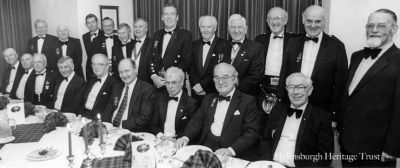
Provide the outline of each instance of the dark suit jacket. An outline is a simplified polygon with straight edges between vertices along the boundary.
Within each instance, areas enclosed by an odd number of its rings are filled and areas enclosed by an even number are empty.
[[[102,46],[94,46],[95,44],[91,41],[90,32],[88,32],[83,35],[82,34],[82,38],[84,43],[87,56],[86,67],[86,77],[87,81],[89,78],[94,78],[96,77],[93,72],[93,70],[91,66],[91,59],[92,57],[95,53],[94,48],[98,48]],[[103,31],[99,29],[97,37],[96,37],[92,40],[95,41],[95,39],[101,38],[104,36],[104,32]],[[101,44],[102,43],[97,43],[97,45]]]
[[[114,85],[116,85],[120,84],[120,81],[111,76],[108,76],[104,82],[103,86],[101,87],[99,92],[94,103],[92,110],[85,109],[85,105],[87,101],[89,95],[92,89],[93,85],[97,82],[99,82],[95,79],[92,79],[87,83],[86,88],[83,95],[83,101],[80,112],[79,113],[83,116],[89,118],[95,118],[97,113],[102,113],[105,109],[106,106],[110,100],[112,92]]]
[[[192,87],[199,83],[203,89],[207,93],[212,93],[216,91],[213,80],[213,70],[215,65],[218,64],[218,59],[220,54],[223,54],[225,45],[226,45],[225,40],[222,39],[215,36],[215,37],[208,53],[205,61],[204,68],[203,65],[203,47],[202,43],[203,39],[199,39],[193,42],[192,49],[192,58],[193,60],[192,65],[190,68],[190,72],[189,79]]]
[[[152,50],[152,57],[150,65],[150,75],[154,74],[158,74],[161,69],[164,68],[165,72],[169,67],[174,66],[180,68],[185,72],[186,72],[191,64],[192,58],[190,58],[191,54],[192,44],[192,37],[191,32],[186,30],[179,27],[176,27],[173,31],[173,33],[165,51],[163,58],[162,55],[162,48],[163,44],[164,30],[160,30],[153,34],[154,44],[151,44],[153,49]]]
[[[318,53],[315,62],[311,78],[312,79],[314,88],[309,100],[311,104],[318,106],[328,111],[333,112],[339,111],[340,105],[340,100],[344,90],[348,72],[348,66],[345,48],[343,43],[334,36],[328,36],[324,32]],[[304,34],[289,40],[285,55],[288,59],[287,69],[287,76],[292,73],[301,71],[304,44],[306,35]]]
[[[183,132],[186,127],[187,124],[195,113],[195,112],[197,108],[197,104],[196,100],[191,97],[188,96],[186,92],[183,92],[178,104],[178,105],[175,118],[175,131],[178,138],[181,137]],[[169,95],[166,93],[158,93],[156,99],[155,110],[152,121],[151,126],[153,134],[157,135],[160,132],[164,132],[164,125],[166,120],[169,100],[168,99]]]
[[[152,55],[151,55],[153,51],[152,52],[153,47],[152,46],[154,43],[153,39],[148,37],[146,37],[144,41],[140,50],[141,56],[140,55],[140,60],[138,72],[138,78],[142,80],[151,84],[153,84],[153,82],[150,77],[151,76],[150,69],[150,64],[152,57]]]
[[[24,101],[28,101],[35,105],[44,105],[49,108],[51,107],[52,102],[54,95],[54,91],[58,77],[58,73],[56,72],[52,72],[50,71],[46,72],[45,81],[44,81],[42,93],[38,96],[35,92],[36,73],[34,70],[31,75],[33,77],[28,78],[26,85],[24,99]]]
[[[137,83],[135,84],[129,104],[128,115],[128,119],[122,121],[122,127],[130,130],[134,132],[150,132],[150,124],[152,119],[154,108],[154,89],[151,85],[146,82],[144,82],[137,78]],[[112,117],[114,113],[118,107],[119,102],[123,95],[121,95],[124,89],[125,85],[121,84],[117,84],[119,85],[114,85],[111,98],[108,103],[105,110],[103,115],[106,122],[112,122]]]
[[[249,39],[245,38],[232,64],[238,72],[239,76],[239,82],[238,89],[247,94],[254,96],[258,95],[259,89],[259,85],[262,79],[263,73],[263,49],[262,45]],[[231,64],[231,52],[232,48],[231,41],[230,39],[225,46],[225,50],[223,58],[223,62],[227,62],[227,63]]]
[[[10,97],[16,97],[16,91],[19,85],[21,79],[24,73],[24,68],[23,68],[21,63],[19,62],[18,68],[16,73],[14,81],[11,92],[10,93]],[[2,81],[3,85],[3,89],[2,87],[1,92],[5,93],[6,92],[7,84],[8,86],[11,70],[11,66],[8,65],[8,66],[4,74],[4,80]]]
[[[74,63],[74,69],[75,73],[83,78],[84,78],[82,66],[82,49],[80,40],[76,38],[69,37],[68,40],[66,55],[72,58]],[[63,52],[62,49],[62,45],[63,45],[59,39],[58,42],[56,50],[58,57],[62,57]]]
[[[47,60],[47,69],[51,71],[57,71],[58,73],[57,62],[59,58],[56,53],[56,49],[58,44],[58,38],[55,36],[48,34],[46,34],[43,44],[41,53],[42,53],[46,56]],[[37,46],[38,36],[36,36],[28,40],[28,47],[26,52],[30,53],[31,54],[38,53],[37,48],[38,50]]]
[[[342,110],[340,114],[339,130],[340,132],[340,143],[343,148],[352,153],[366,152],[372,154],[381,154],[383,151],[395,157],[400,157],[400,89],[400,51],[394,44],[373,64],[363,77],[354,90],[351,95],[348,95],[348,88],[359,65],[365,54],[363,50],[352,53],[349,75],[342,104]]]
[[[235,157],[246,158],[246,153],[250,152],[254,152],[252,148],[259,138],[258,130],[259,128],[259,112],[256,106],[255,99],[251,96],[243,93],[236,89],[232,97],[224,122],[220,138],[222,148],[231,147],[235,151],[236,155]],[[187,136],[190,140],[197,136],[196,135],[200,134],[200,144],[204,143],[208,133],[211,133],[211,126],[214,120],[214,116],[218,100],[218,94],[214,93],[205,96],[200,107],[194,116],[189,122],[182,136]],[[241,114],[234,114],[239,113]]]
[[[287,47],[287,43],[289,39],[297,36],[297,35],[285,32],[284,35],[283,40],[283,44],[282,63],[279,78],[280,79],[279,82],[278,86],[277,93],[275,93],[279,98],[283,98],[287,95],[285,87],[285,83],[287,64],[287,59],[288,61],[287,55],[284,55],[285,52]],[[265,67],[267,56],[269,45],[271,33],[263,33],[265,34],[258,35],[255,39],[255,41],[260,43],[262,44],[264,49],[263,60],[263,75],[265,75]]]
[[[93,49],[94,53],[93,54],[101,53],[106,55],[107,57],[106,39],[108,39],[104,36],[100,36],[97,38],[93,39]],[[114,50],[112,49],[111,67],[111,76],[116,76],[119,74],[114,70],[118,70],[118,65],[119,61],[116,54],[115,56],[113,52]],[[113,35],[113,47],[115,46],[119,46],[121,43],[117,35]],[[121,57],[122,55],[122,49],[121,51]],[[116,78],[118,78],[117,76]]]
[[[331,126],[331,116],[329,112],[315,106],[308,104],[304,111],[297,136],[294,154],[299,156],[300,154],[305,155],[321,155],[322,158],[315,162],[311,159],[307,159],[301,160],[300,157],[295,157],[294,163],[298,167],[329,167],[331,162],[328,156],[326,159],[325,155],[333,154],[334,148],[334,139],[333,130]],[[281,104],[273,109],[271,113],[261,141],[260,148],[261,160],[272,160],[283,130],[287,117],[287,112],[289,109],[290,105],[286,104]]]
[[[78,114],[82,103],[83,103],[83,95],[86,83],[84,79],[79,76],[75,74],[73,78],[71,80],[66,89],[60,111],[63,112],[71,112],[77,114]],[[57,98],[59,88],[63,79],[59,79],[54,90],[54,96],[51,109],[52,107],[53,109]]]
[[[124,59],[122,48],[122,44],[120,41],[116,41],[113,46],[112,49],[112,69],[113,75],[116,79],[120,79],[118,71],[118,65],[120,61],[120,60]],[[132,52],[135,46],[135,44],[132,39],[131,41],[126,44],[126,50],[127,58],[131,58]]]

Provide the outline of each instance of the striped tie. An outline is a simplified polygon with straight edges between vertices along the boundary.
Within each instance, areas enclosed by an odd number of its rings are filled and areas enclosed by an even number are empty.
[[[119,127],[121,123],[122,117],[127,106],[128,94],[129,86],[126,86],[126,88],[124,96],[120,106],[117,113],[114,118],[113,122],[112,122],[114,127]]]

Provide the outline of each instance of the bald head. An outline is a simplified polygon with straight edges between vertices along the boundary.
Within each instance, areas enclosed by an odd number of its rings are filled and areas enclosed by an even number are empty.
[[[304,11],[302,15],[302,19],[307,35],[311,37],[317,37],[322,32],[325,27],[326,23],[325,11],[321,6],[313,5],[311,6],[310,6]]]

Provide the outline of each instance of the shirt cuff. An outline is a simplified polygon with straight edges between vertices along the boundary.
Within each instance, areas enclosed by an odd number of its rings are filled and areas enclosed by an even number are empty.
[[[190,142],[188,137],[187,136],[183,136],[182,139],[185,139],[187,142],[188,144]]]
[[[152,73],[151,78],[153,78],[153,76],[159,76],[157,74],[153,74]]]
[[[164,134],[161,132],[159,132],[156,136],[157,139],[160,139]]]
[[[230,147],[226,148],[232,153],[232,156],[235,156],[236,154],[234,150],[232,150],[234,149]]]

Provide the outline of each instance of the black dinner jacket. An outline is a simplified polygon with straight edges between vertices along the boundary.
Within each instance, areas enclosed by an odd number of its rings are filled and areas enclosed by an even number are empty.
[[[286,73],[287,65],[287,61],[288,59],[284,53],[285,53],[287,47],[288,39],[298,36],[292,33],[284,32],[283,41],[283,46],[282,61],[280,73],[279,78],[278,88],[277,95],[278,97],[283,98],[288,94],[286,94],[285,85]],[[263,33],[265,34],[258,35],[255,39],[255,41],[262,44],[264,49],[263,60],[263,76],[265,72],[265,67],[267,56],[269,45],[271,33]]]
[[[100,89],[98,95],[96,96],[94,104],[92,110],[85,109],[85,105],[87,101],[89,95],[92,89],[93,85],[97,82],[99,82],[95,79],[90,79],[87,84],[83,95],[83,102],[80,110],[80,114],[85,117],[90,118],[95,118],[97,113],[101,113],[103,112],[111,97],[113,87],[116,85],[120,84],[120,81],[111,76],[108,75],[105,81],[101,81],[104,82],[104,83]]]
[[[175,117],[175,130],[177,137],[177,138],[181,137],[183,132],[186,127],[187,124],[190,120],[196,111],[197,109],[197,103],[195,99],[187,95],[187,92],[183,92],[179,101]],[[169,99],[168,101],[169,94],[164,92],[165,93],[158,93],[156,99],[155,110],[151,124],[152,131],[154,135],[156,135],[160,132],[164,133],[164,125],[166,121]]]
[[[94,54],[101,53],[106,55],[107,57],[106,39],[105,35],[98,38],[94,39],[93,40],[94,46],[93,51],[94,49]],[[112,48],[111,68],[112,66],[111,70],[112,70],[110,74],[115,77],[116,76],[118,75],[118,71],[116,71],[118,67],[119,60],[118,60],[116,55],[114,55],[113,50]],[[117,35],[113,35],[113,47],[121,44],[121,42],[118,37]],[[121,51],[121,56],[122,54],[122,49]]]
[[[82,49],[80,40],[76,38],[70,37],[68,37],[68,39],[66,55],[72,58],[74,63],[74,69],[75,73],[83,78],[84,78],[82,66]],[[62,43],[59,39],[58,42],[58,44],[56,50],[58,57],[62,57],[63,52],[62,49]]]
[[[95,43],[92,42],[96,39],[102,38],[104,35],[104,31],[100,29],[99,29],[97,37],[94,38],[93,41],[91,41],[90,32],[85,33],[82,37],[84,43],[87,56],[86,67],[86,79],[89,80],[90,78],[94,78],[96,77],[91,66],[91,59],[92,57],[95,53],[94,48],[98,48],[102,46],[95,46]],[[100,45],[102,43],[97,43],[97,45]]]
[[[41,53],[42,53],[46,56],[47,60],[47,70],[52,71],[57,71],[58,73],[57,62],[59,58],[57,54],[56,55],[56,50],[58,43],[58,38],[55,36],[48,34],[46,34],[44,40]],[[28,47],[26,52],[30,53],[31,54],[38,53],[37,46],[38,36],[36,36],[28,40]]]
[[[153,86],[137,78],[137,82],[133,89],[131,98],[129,103],[128,114],[128,119],[122,121],[122,127],[131,131],[136,132],[151,132],[150,125],[152,119],[154,108],[154,98],[155,90]],[[114,112],[118,112],[115,110],[118,109],[119,101],[122,101],[123,97],[122,93],[125,88],[125,85],[121,84],[114,85],[111,97],[102,116],[104,116],[106,122],[112,122],[112,117]]]
[[[77,114],[79,114],[80,107],[83,102],[83,95],[86,83],[85,80],[78,75],[75,74],[66,88],[61,107],[60,111],[63,112],[71,112]],[[54,92],[53,100],[51,108],[53,108],[57,98],[59,88],[63,80],[62,78],[57,81],[57,83]]]
[[[118,65],[120,61],[120,60],[124,59],[122,48],[122,42],[120,41],[116,41],[113,46],[112,49],[112,69],[113,75],[116,79],[120,79],[118,71]],[[132,39],[131,40],[131,41],[126,44],[126,50],[127,58],[131,58],[132,50],[134,49],[135,45]]]
[[[153,84],[153,82],[150,77],[151,76],[150,69],[150,64],[152,57],[152,51],[153,47],[152,46],[154,42],[153,39],[147,36],[144,41],[140,50],[141,53],[139,66],[138,73],[138,78],[142,80],[151,84]]]
[[[190,68],[190,72],[189,79],[192,87],[199,83],[203,89],[207,93],[212,93],[216,91],[213,80],[213,70],[215,65],[218,64],[219,59],[218,59],[221,54],[223,54],[226,43],[224,39],[215,36],[213,41],[211,45],[205,61],[204,68],[203,65],[203,46],[202,44],[203,38],[197,40],[193,42],[192,49],[192,56],[193,62]]]
[[[223,57],[223,62],[225,62],[233,65],[238,72],[239,82],[238,89],[247,94],[254,96],[258,95],[259,89],[259,85],[262,79],[264,66],[263,68],[263,47],[260,43],[252,41],[252,40],[245,38],[235,58],[231,64],[231,51],[232,49],[231,40],[226,41],[225,50]]]
[[[231,147],[236,153],[236,157],[244,159],[248,159],[248,153],[254,153],[253,147],[259,139],[259,119],[260,113],[256,107],[255,98],[236,89],[230,101],[231,101],[226,114],[220,138],[221,147],[226,148]],[[197,136],[196,135],[200,134],[200,144],[204,143],[208,134],[212,134],[211,130],[211,126],[214,120],[214,116],[218,100],[218,93],[212,93],[205,96],[200,107],[188,124],[182,136],[187,136],[190,140]]]
[[[43,85],[42,93],[38,96],[35,92],[36,72],[32,70],[31,76],[33,77],[29,77],[26,84],[25,90],[24,101],[26,101],[30,102],[35,105],[44,105],[49,108],[51,107],[52,102],[54,95],[54,91],[59,75],[57,72],[46,71],[44,84]],[[40,100],[39,98],[40,95]]]
[[[10,94],[10,96],[16,97],[16,91],[19,85],[21,79],[25,71],[20,61],[17,69],[16,74],[12,88],[9,94]],[[11,67],[9,64],[6,70],[5,70],[3,84],[3,89],[2,87],[1,92],[5,93],[7,86],[8,85],[11,71]]]
[[[311,78],[313,82],[313,91],[309,100],[311,104],[318,106],[330,112],[338,112],[340,108],[340,100],[345,89],[345,84],[348,73],[348,66],[347,57],[344,45],[340,40],[333,36],[328,36],[327,34],[323,33],[321,44],[316,58]],[[295,38],[289,39],[285,55],[288,58],[287,71],[286,77],[292,73],[301,71],[304,44],[306,35],[303,34]]]
[[[176,27],[173,31],[173,33],[165,51],[164,57],[161,56],[162,52],[163,40],[165,30],[163,29],[156,32],[153,36],[154,44],[151,44],[153,49],[152,50],[152,57],[150,65],[150,71],[151,75],[153,74],[157,74],[163,67],[165,71],[170,67],[173,66],[180,68],[186,73],[191,64],[192,58],[190,58],[191,54],[192,44],[192,36],[191,32],[180,27]]]
[[[295,162],[296,167],[329,167],[331,162],[328,156],[334,152],[334,139],[333,130],[331,126],[331,114],[325,110],[315,106],[308,104],[303,112],[296,140],[295,150],[294,154],[297,156],[306,155],[320,155],[323,157],[314,162],[312,159],[306,159],[302,160],[301,157],[295,157],[294,164]],[[272,109],[270,116],[261,141],[260,148],[261,160],[272,160],[276,149],[281,137],[282,132],[287,118],[287,112],[290,106],[289,104],[281,104]]]
[[[355,72],[366,53],[362,50],[352,53],[349,75],[342,104],[342,110],[340,114],[340,120],[339,125],[340,137],[339,142],[343,148],[350,152],[355,153],[364,152],[372,154],[381,154],[382,150],[392,156],[400,157],[400,89],[400,50],[393,44],[386,52],[382,54],[366,73],[355,88],[351,95],[348,94],[348,88],[354,76]]]

